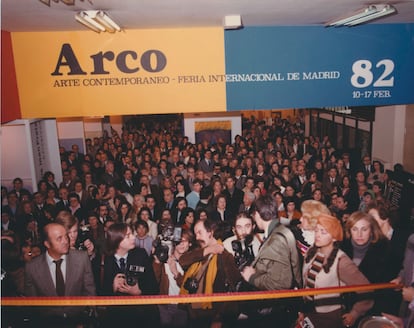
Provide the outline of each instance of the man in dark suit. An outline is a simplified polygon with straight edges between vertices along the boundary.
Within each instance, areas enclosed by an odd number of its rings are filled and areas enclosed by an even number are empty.
[[[10,232],[16,233],[18,232],[18,228],[13,218],[12,220],[12,215],[10,211],[4,206],[3,205],[1,212],[1,230],[2,234],[7,231],[12,231]]]
[[[13,181],[13,185],[14,189],[10,191],[13,192],[15,192],[19,199],[20,200],[21,200],[21,196],[26,194],[31,194],[27,189],[23,188],[23,181],[20,177],[16,177]]]
[[[76,181],[74,185],[74,192],[79,196],[79,200],[82,207],[85,208],[87,207],[87,204],[90,198],[90,197],[89,193],[85,190],[85,186],[83,182],[81,181]]]
[[[33,215],[35,218],[40,228],[41,228],[47,223],[47,219],[46,217],[43,209],[45,205],[45,199],[41,192],[35,192],[33,195]]]
[[[47,250],[44,254],[34,259],[26,264],[25,273],[25,286],[24,290],[26,296],[48,297],[53,296],[92,296],[96,295],[94,280],[89,257],[85,251],[69,250],[69,241],[67,232],[63,225],[55,223],[50,223],[44,227],[45,239],[44,244]],[[46,327],[68,326],[82,323],[85,308],[79,307],[57,307],[37,308],[39,316],[31,318],[34,320],[39,319],[39,326]]]
[[[366,177],[368,177],[370,173],[372,173],[374,170],[371,160],[371,157],[368,155],[364,155],[362,159],[360,169],[361,170],[363,171]]]
[[[159,221],[161,215],[159,206],[158,205],[156,197],[152,194],[150,194],[145,197],[145,198],[147,206],[149,209],[151,213],[151,217],[152,221],[157,222]]]
[[[73,144],[71,148],[72,148],[72,152],[73,152],[75,157],[75,161],[80,164],[81,163],[84,161],[84,154],[80,152],[79,147],[77,144]]]
[[[87,217],[87,212],[85,208],[81,205],[79,196],[75,192],[71,192],[68,197],[69,201],[69,210],[78,220],[81,224],[85,224]]]
[[[118,174],[115,170],[115,165],[113,161],[107,161],[107,163],[105,165],[105,172],[102,174],[101,179],[103,181],[107,184],[110,185],[114,185],[118,183],[119,179],[120,178]]]
[[[133,196],[139,192],[137,183],[133,180],[133,174],[131,169],[128,168],[124,170],[123,174],[123,178],[120,182],[119,187],[122,193],[128,193],[132,196]]]
[[[330,168],[327,175],[324,179],[323,181],[322,188],[323,191],[326,196],[330,196],[331,192],[333,192],[335,188],[339,186],[340,184],[340,178],[338,175],[337,169],[335,167],[331,167],[333,168]]]
[[[307,179],[306,174],[306,169],[304,165],[298,165],[297,168],[297,173],[292,179],[291,183],[295,190],[296,194],[299,194],[298,197],[300,196],[304,185]]]
[[[234,177],[230,176],[229,175],[226,179],[226,188],[223,192],[226,198],[227,208],[231,214],[232,220],[233,220],[238,213],[238,212],[240,206],[243,202],[244,192],[239,189],[235,187],[235,181]]]
[[[158,294],[159,290],[153,269],[151,259],[143,248],[135,248],[135,237],[132,233],[131,229],[124,223],[115,223],[108,228],[107,235],[107,255],[104,262],[103,294],[109,296],[127,296],[154,295]],[[108,307],[107,314],[103,327],[113,328],[120,324],[120,320],[126,323],[135,323],[139,322],[139,327],[157,327],[158,315],[158,311],[156,305],[149,305],[145,306],[116,306]]]
[[[254,193],[250,191],[246,191],[244,194],[243,198],[243,202],[239,207],[237,215],[238,214],[243,212],[251,216],[252,216],[254,211],[254,207],[255,197]]]
[[[304,138],[304,140],[297,145],[296,156],[298,159],[302,159],[304,155],[309,154],[310,149],[309,138]],[[296,147],[295,145],[294,150]]]
[[[204,154],[204,158],[199,162],[198,166],[203,172],[211,175],[213,171],[214,166],[214,162],[212,158],[212,155],[211,150],[206,150]]]
[[[62,210],[70,210],[70,206],[68,197],[69,195],[69,191],[67,187],[61,186],[63,187],[60,187],[58,192],[60,200],[60,201],[56,203],[56,211],[58,212]]]

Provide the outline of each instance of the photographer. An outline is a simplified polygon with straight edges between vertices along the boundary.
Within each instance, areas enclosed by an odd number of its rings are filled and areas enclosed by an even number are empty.
[[[180,287],[183,282],[184,270],[178,262],[182,255],[188,251],[192,245],[194,237],[193,233],[190,231],[184,231],[179,242],[174,244],[172,253],[165,262],[161,262],[154,254],[153,270],[154,269],[156,279],[160,287],[160,294],[165,295],[179,295]],[[161,325],[164,327],[186,327],[187,321],[187,313],[184,309],[179,308],[177,304],[166,304],[164,305],[158,305],[160,316]]]
[[[63,210],[58,213],[55,222],[60,224],[64,226],[68,234],[69,240],[69,245],[70,249],[76,249],[82,251],[86,251],[91,262],[92,269],[94,278],[96,291],[98,295],[101,294],[100,264],[101,256],[101,251],[99,251],[99,243],[98,247],[94,247],[97,240],[93,240],[92,234],[88,225],[79,226],[79,222],[77,218],[68,211]]]
[[[235,257],[236,263],[240,270],[243,269],[244,266],[249,265],[253,262],[254,258],[258,253],[261,244],[262,238],[261,234],[254,233],[255,225],[252,217],[245,213],[241,213],[236,216],[234,223],[233,230],[234,235],[224,240],[223,245],[225,249]],[[243,264],[244,263],[243,267],[240,267],[239,264]]]
[[[183,268],[188,268],[185,273],[181,289],[179,294],[195,294],[228,292],[235,291],[236,283],[241,280],[241,276],[234,262],[233,258],[224,248],[221,242],[217,237],[218,227],[217,223],[208,219],[199,221],[195,224],[194,229],[196,239],[200,247],[184,254],[180,259],[180,263]],[[231,302],[217,302],[213,303],[209,302],[193,303],[188,306],[188,310],[191,327],[221,327],[224,322],[231,327],[237,317],[237,305]]]
[[[95,248],[88,234],[88,227],[86,226],[79,227],[79,222],[77,218],[68,211],[64,210],[59,212],[56,218],[55,222],[63,225],[67,229],[71,249],[83,250],[87,251],[89,257],[92,261],[95,257]]]
[[[130,227],[124,223],[114,223],[109,228],[107,232],[107,248],[109,255],[105,257],[104,268],[104,294],[110,296],[116,295],[121,296],[134,295],[132,296],[147,295],[153,295],[158,293],[158,289],[153,270],[151,260],[144,249],[135,247],[135,238]],[[158,319],[157,307],[151,305],[145,306],[111,306],[107,309],[108,318],[104,321],[108,328],[118,326],[120,318],[125,322],[140,323],[142,327],[156,326]]]

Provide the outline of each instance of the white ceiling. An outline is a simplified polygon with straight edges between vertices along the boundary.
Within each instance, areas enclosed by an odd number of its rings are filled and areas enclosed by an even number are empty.
[[[389,2],[362,0],[76,0],[74,7],[52,1],[49,7],[37,0],[1,0],[1,26],[2,30],[13,32],[20,31],[44,31],[87,30],[83,26],[76,22],[74,18],[75,13],[81,10],[100,9],[104,10],[125,29],[206,27],[221,26],[224,15],[240,14],[244,26],[312,25],[322,25],[326,22],[350,12],[360,9],[369,4],[386,3],[394,5],[399,13],[379,20],[374,23],[414,23],[414,0],[388,1]]]

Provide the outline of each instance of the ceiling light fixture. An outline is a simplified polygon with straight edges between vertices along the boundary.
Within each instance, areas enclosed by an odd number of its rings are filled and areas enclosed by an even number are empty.
[[[75,4],[75,0],[59,0],[62,2],[67,5],[74,5]]]
[[[238,29],[243,27],[242,21],[240,15],[228,15],[224,17],[223,22],[224,29],[228,30],[229,29]]]
[[[85,11],[82,11],[76,14],[75,17],[76,20],[87,27],[98,33],[107,31],[108,32],[113,33],[116,31],[121,31],[121,27],[116,23],[104,12],[100,10],[89,10]]]
[[[386,16],[396,13],[397,11],[393,6],[386,4],[374,4],[376,5],[371,5],[361,10],[357,11],[350,15],[328,22],[325,26],[330,27],[337,27],[346,26],[350,27],[364,23]]]
[[[67,5],[73,5],[75,4],[75,0],[59,0],[62,2]],[[51,0],[38,0],[41,2],[46,5],[50,7]],[[57,3],[60,1],[58,0],[52,0],[56,3]],[[82,1],[84,0],[80,0]]]

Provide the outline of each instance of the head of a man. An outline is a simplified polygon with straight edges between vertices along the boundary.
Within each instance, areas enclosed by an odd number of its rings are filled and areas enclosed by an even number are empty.
[[[89,213],[88,219],[88,223],[89,223],[91,229],[97,229],[99,224],[99,218],[97,214],[95,213]]]
[[[207,220],[198,221],[195,225],[194,228],[195,236],[197,241],[202,248],[209,246],[213,245],[218,242],[217,241],[214,236],[214,233],[217,227],[215,223],[214,222],[207,219]]]
[[[244,194],[243,199],[243,203],[245,207],[251,207],[255,200],[255,196],[253,192],[249,191],[246,191]]]
[[[169,203],[173,201],[174,197],[174,195],[171,189],[167,188],[166,187],[163,191],[163,198],[165,203]]]
[[[69,240],[68,235],[66,229],[63,225],[56,223],[49,223],[44,228],[45,239],[44,244],[47,249],[48,254],[54,259],[60,259],[62,255],[67,254],[69,250]]]
[[[244,213],[241,213],[236,217],[233,229],[233,231],[238,240],[244,240],[248,235],[252,235],[254,230],[255,225],[252,217]]]
[[[196,178],[193,182],[193,191],[197,192],[195,193],[200,193],[200,192],[202,188],[202,182],[201,180]]]
[[[130,181],[132,178],[132,170],[128,169],[125,169],[124,173],[123,175],[125,180]]]
[[[147,207],[151,209],[152,211],[156,206],[156,201],[155,197],[151,194],[150,194],[146,196],[146,201]]]
[[[268,195],[260,197],[256,200],[256,206],[253,215],[255,222],[259,229],[264,230],[267,228],[271,220],[277,218],[277,206],[272,196]]]

